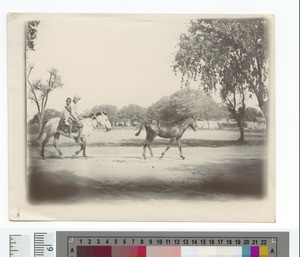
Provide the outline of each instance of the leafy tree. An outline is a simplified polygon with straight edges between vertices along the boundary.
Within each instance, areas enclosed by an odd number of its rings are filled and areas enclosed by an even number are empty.
[[[28,123],[29,128],[31,133],[37,133],[39,129],[39,119],[38,114],[35,114],[34,116]],[[58,117],[62,117],[62,112],[60,112],[54,109],[46,109],[44,113],[44,119],[45,121],[50,119],[53,118]]]
[[[39,128],[39,132],[40,132],[44,118],[46,108],[49,96],[52,91],[63,86],[61,79],[61,77],[58,72],[56,68],[51,68],[48,72],[50,77],[44,82],[40,79],[33,81],[30,80],[30,76],[33,69],[33,65],[27,66],[27,70],[28,70],[26,79],[27,89],[28,98],[36,105],[37,109],[37,113]],[[31,51],[35,51],[35,40],[37,37],[37,28],[41,21],[30,21],[26,23],[26,58],[28,58],[28,53]]]
[[[218,119],[222,116],[222,112],[220,106],[208,95],[198,90],[185,89],[181,89],[170,96],[164,97],[149,107],[147,111],[147,116],[149,119],[172,120],[180,119],[185,117],[194,115],[207,121],[211,119]]]
[[[30,81],[29,77],[33,68],[34,67],[30,67],[27,77],[27,89],[28,97],[36,106],[38,111],[37,115],[39,122],[39,133],[41,129],[44,119],[45,111],[50,93],[57,88],[59,88],[63,86],[63,84],[61,80],[61,76],[59,75],[57,70],[54,68],[48,71],[49,75],[49,77],[44,83],[41,79],[33,81]]]
[[[246,99],[254,95],[257,99],[260,108],[267,119],[268,91],[268,78],[269,60],[267,28],[268,24],[265,19],[241,19],[237,20],[227,19],[199,19],[195,21],[192,21],[188,32],[181,35],[179,42],[179,49],[175,57],[175,62],[173,66],[175,73],[181,72],[182,76],[182,81],[188,88],[191,80],[200,81],[200,86],[208,93],[219,88],[223,100],[227,105],[228,112],[239,124],[241,135],[239,140],[243,142],[244,118],[246,107]]]
[[[174,120],[181,118],[181,116],[177,113],[175,104],[172,101],[170,96],[165,96],[149,107],[148,107],[146,115],[148,119],[158,119],[167,121]]]
[[[261,112],[261,111],[258,110],[252,107],[248,107],[246,110],[245,115],[245,121],[255,122],[260,119],[264,117],[263,116]]]
[[[111,123],[115,124],[117,121],[118,107],[113,105],[97,105],[93,107],[92,107],[90,111],[89,110],[89,114],[94,114],[101,111],[106,113],[108,116]]]
[[[34,42],[37,36],[37,28],[40,23],[40,21],[30,21],[26,23],[26,48],[27,52],[29,50],[35,51],[34,46],[35,48],[35,44]]]
[[[127,120],[129,120],[132,126],[136,122],[142,122],[145,120],[146,112],[146,108],[140,106],[135,104],[131,104],[127,106],[126,106],[119,110],[118,115],[118,119],[122,121]]]
[[[240,137],[237,141],[244,142],[244,138],[245,116],[245,112],[246,108],[245,99],[245,94],[246,94],[244,85],[231,80],[234,78],[229,75],[230,76],[226,77],[224,81],[227,79],[229,81],[224,83],[224,85],[221,90],[221,96],[223,100],[226,104],[227,113],[231,119],[235,119],[239,128],[240,132]]]

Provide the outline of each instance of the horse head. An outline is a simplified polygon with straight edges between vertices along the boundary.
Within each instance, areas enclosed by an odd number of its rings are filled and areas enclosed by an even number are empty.
[[[189,127],[190,127],[196,132],[198,128],[197,121],[197,119],[194,115],[192,118],[191,116],[189,123]]]
[[[93,115],[92,119],[97,121],[97,126],[100,126],[98,125],[105,127],[106,131],[110,131],[112,126],[111,127],[111,123],[108,118],[106,113],[102,112],[98,112],[97,114]]]

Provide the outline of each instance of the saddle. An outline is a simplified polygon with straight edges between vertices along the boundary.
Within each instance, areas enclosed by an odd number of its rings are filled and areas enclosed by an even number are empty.
[[[70,125],[65,124],[64,118],[61,118],[59,122],[58,127],[57,129],[62,131],[66,133],[69,133],[70,127]],[[79,129],[78,128],[75,124],[72,127],[72,133],[77,133]]]

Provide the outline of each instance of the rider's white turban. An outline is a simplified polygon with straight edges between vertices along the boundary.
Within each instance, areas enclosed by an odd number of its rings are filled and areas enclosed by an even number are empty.
[[[81,97],[77,95],[73,95],[75,96],[72,98],[79,100],[81,99]]]

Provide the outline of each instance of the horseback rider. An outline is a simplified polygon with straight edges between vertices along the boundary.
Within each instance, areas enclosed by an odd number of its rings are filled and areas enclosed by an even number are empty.
[[[72,120],[74,125],[78,127],[79,131],[78,132],[78,138],[77,136],[76,141],[82,143],[82,140],[81,140],[83,128],[82,118],[79,114],[78,110],[77,103],[81,98],[77,95],[74,95],[72,103],[70,105],[70,115],[71,115],[73,119]]]
[[[70,105],[72,101],[72,100],[69,96],[66,100],[66,104],[64,108],[63,113],[64,123],[71,128],[69,128],[69,135],[71,139],[72,136],[72,132],[73,118],[71,114],[71,109]]]

